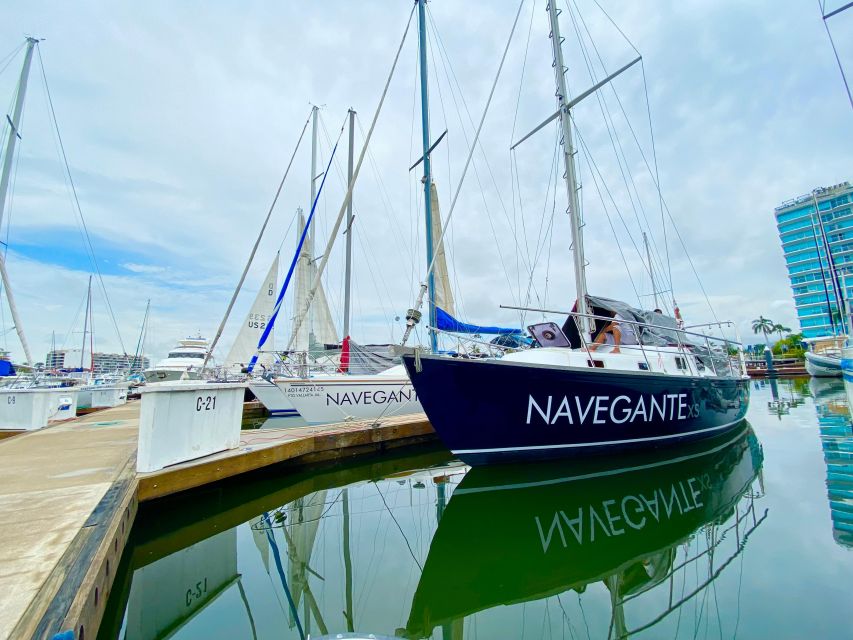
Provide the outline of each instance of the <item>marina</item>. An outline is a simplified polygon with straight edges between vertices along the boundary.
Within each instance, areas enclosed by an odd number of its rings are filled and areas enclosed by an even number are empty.
[[[783,6],[770,2],[624,5],[596,0],[366,2],[354,4],[154,5],[132,13],[120,7],[16,6],[0,25],[0,94],[8,97],[0,138],[0,528],[0,640],[164,640],[168,638],[292,638],[300,640],[461,640],[469,638],[851,637],[844,584],[853,566],[853,189],[849,171],[853,100],[845,68],[853,57],[853,3]]]
[[[159,498],[278,464],[305,464],[421,443],[435,438],[423,417],[392,420],[378,427],[375,423],[242,431],[239,448],[152,473],[136,474],[140,402],[134,402],[67,423],[2,441],[0,451],[0,517],[4,538],[11,541],[0,561],[0,585],[7,594],[0,609],[0,637],[49,637],[68,628],[82,638],[86,628],[96,630],[139,502]]]
[[[847,469],[853,438],[848,400],[842,382],[801,379],[752,383],[753,402],[743,430],[679,451],[679,456],[617,456],[581,463],[468,468],[435,446],[254,479],[142,504],[112,591],[99,638],[160,638],[172,635],[306,638],[355,631],[399,638],[550,637],[573,633],[579,637],[650,637],[693,637],[696,631],[726,637],[844,637],[849,623],[843,613],[846,589],[821,589],[851,569],[851,507]],[[771,408],[788,399],[781,417]]]

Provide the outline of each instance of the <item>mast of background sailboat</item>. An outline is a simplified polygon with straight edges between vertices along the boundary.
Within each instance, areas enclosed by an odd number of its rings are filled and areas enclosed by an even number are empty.
[[[134,365],[139,364],[139,372],[143,370],[142,362],[144,357],[144,343],[150,307],[150,299],[148,299],[144,315],[136,350],[134,355],[134,359],[130,367],[131,374],[134,370]]]
[[[417,0],[418,8],[420,77],[421,93],[422,128],[423,161],[424,173],[423,177],[426,229],[426,253],[428,273],[428,288],[429,324],[430,328],[436,328],[435,293],[434,288],[433,255],[431,185],[432,181],[430,152],[428,81],[426,28],[425,21],[425,0]],[[437,350],[437,332],[429,331],[431,350],[434,354]]]
[[[4,155],[2,169],[2,175],[0,175],[0,225],[1,225],[6,202],[13,157],[17,140],[20,136],[19,128],[34,46],[39,42],[37,38],[27,37],[27,47],[17,89],[17,93],[12,118],[7,118],[10,125],[10,130]],[[33,362],[28,345],[13,297],[5,265],[5,256],[0,255],[0,274],[6,293],[15,327],[23,348],[28,365]]]
[[[0,179],[0,225],[2,225],[2,220],[5,208],[6,199],[12,167],[12,161],[17,141],[21,136],[18,129],[21,119],[21,115],[27,88],[28,78],[34,47],[38,39],[28,37],[24,61],[19,80],[16,99],[11,119],[7,119],[11,127],[5,151],[2,172]]]
[[[825,250],[831,279],[833,285],[836,303],[840,318],[840,323],[842,332],[847,332],[846,324],[843,318],[843,299],[839,281],[828,239],[820,212],[816,194],[812,192],[813,201],[815,209],[815,216],[817,220]],[[830,306],[829,313],[832,319],[832,310]],[[818,250],[818,259],[820,264],[820,256]],[[835,329],[835,323],[832,321],[833,329]]]
[[[818,240],[817,229],[815,225],[814,216],[810,216],[810,220],[813,233],[813,239],[817,256],[819,267],[825,298],[827,305],[827,310],[832,328],[833,336],[837,333],[830,300],[828,290],[825,273],[823,266],[823,262],[820,256],[820,247]]]
[[[653,268],[653,264],[651,258],[647,234],[643,231],[643,239],[647,256],[649,272],[651,280],[651,284],[654,298],[655,308],[656,309],[660,308],[656,286],[654,278]]]
[[[351,297],[351,273],[352,251],[352,226],[353,222],[352,203],[352,198],[350,198],[347,204],[347,210],[345,264],[344,313],[343,328],[343,339],[349,338],[350,333]],[[347,184],[352,182],[354,154],[354,120],[356,113],[351,107],[348,112],[349,116],[348,149]]]
[[[312,136],[311,159],[310,196],[309,202],[313,207],[316,197],[317,159],[317,137],[318,133],[317,128],[319,107],[313,105],[312,114]],[[313,227],[309,227],[308,234],[306,241],[307,246],[306,253],[309,268],[305,272],[308,276],[312,271],[309,266],[313,264],[314,256],[314,230],[316,223]],[[314,328],[314,318],[310,304],[307,310],[308,327],[307,329],[308,335],[308,347],[310,350],[311,338]]]
[[[586,297],[587,293],[582,227],[578,193],[579,189],[573,157],[575,153],[573,143],[570,110],[567,104],[568,96],[565,79],[566,66],[564,67],[558,18],[558,11],[555,5],[555,0],[550,0],[548,5],[551,33],[557,101],[560,112],[563,154],[572,238],[573,255],[577,301],[576,311],[579,315],[580,330],[588,335],[592,333],[591,321],[585,314],[589,313]]]
[[[91,282],[92,276],[90,275],[89,279],[87,297],[86,308],[84,318],[84,327],[81,351],[80,369],[82,370],[84,366],[84,359],[86,343],[86,338],[91,306]]]

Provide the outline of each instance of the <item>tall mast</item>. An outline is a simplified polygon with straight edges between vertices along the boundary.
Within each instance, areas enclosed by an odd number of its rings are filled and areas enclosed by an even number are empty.
[[[311,159],[310,196],[308,211],[310,212],[316,198],[317,158],[317,141],[318,129],[317,127],[319,107],[313,105],[312,112],[312,136]],[[314,256],[314,227],[309,228],[306,244],[307,262],[309,266],[313,264]],[[311,343],[311,337],[313,333],[313,315],[309,305],[308,314],[308,344],[309,350]],[[312,270],[309,268],[306,273],[311,274]]]
[[[20,136],[19,130],[21,115],[27,88],[28,78],[34,47],[38,40],[28,36],[25,57],[18,84],[16,100],[10,122],[12,128],[9,134],[4,155],[2,171],[0,178],[0,224],[1,226],[5,208],[14,152],[17,141]]]
[[[651,258],[647,234],[643,231],[643,240],[647,256],[648,266],[651,282],[652,289],[654,297],[655,309],[660,308],[653,270],[653,264]]]
[[[431,268],[433,255],[432,218],[431,187],[432,182],[430,150],[429,115],[426,26],[425,21],[425,0],[417,0],[418,8],[420,72],[422,122],[422,137],[424,177],[423,175],[426,230],[426,252],[428,276],[429,324],[431,329],[435,328],[436,323],[434,275]],[[433,353],[437,351],[437,335],[435,331],[430,330],[430,346]]]
[[[352,198],[350,198],[347,204],[346,245],[344,304],[343,339],[349,337],[350,333],[351,298],[351,273],[352,251],[352,225],[353,221],[352,206]],[[347,185],[352,182],[354,151],[354,120],[356,113],[351,107],[348,112],[349,116],[349,147],[347,171]]]
[[[91,283],[92,277],[90,274],[88,287],[86,308],[84,318],[84,328],[82,342],[80,367],[82,371],[84,365],[84,359],[86,344],[86,340],[88,325],[91,303]]]
[[[34,47],[39,40],[28,36],[26,51],[17,89],[17,94],[12,117],[9,121],[11,126],[3,159],[2,172],[0,176],[0,226],[1,226],[6,203],[10,176],[13,162],[13,157],[17,140],[20,136],[19,129],[22,112]],[[18,314],[5,265],[5,257],[0,253],[0,277],[5,288],[14,324],[25,354],[26,361],[29,365],[34,362],[30,354],[29,346]]]
[[[846,293],[841,291],[840,283],[828,239],[820,212],[816,195],[813,190],[812,194],[815,211],[815,215],[825,249],[830,276],[834,291],[842,333],[846,333],[846,322],[844,318],[844,301],[842,296]],[[834,328],[835,323],[832,317],[832,310],[830,306],[829,311],[831,322]],[[818,259],[820,264],[820,256],[818,250]]]
[[[566,69],[563,60],[558,18],[559,12],[555,5],[555,0],[550,0],[548,6],[551,32],[550,34],[554,59],[553,65],[556,85],[556,94],[562,131],[562,143],[566,185],[568,198],[571,229],[577,301],[576,312],[582,314],[588,314],[586,277],[582,230],[583,226],[580,210],[578,192],[579,188],[574,160],[575,151],[573,143],[568,95],[565,78]],[[590,318],[581,315],[578,322],[582,333],[592,334],[592,322]]]

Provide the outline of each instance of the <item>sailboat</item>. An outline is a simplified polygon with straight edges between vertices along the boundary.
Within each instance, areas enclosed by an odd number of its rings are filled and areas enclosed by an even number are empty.
[[[351,365],[364,363],[352,361],[359,348],[349,338],[349,284],[345,286],[347,294],[344,315],[344,337],[342,351],[337,361],[327,359],[319,372],[309,370],[309,360],[330,345],[337,345],[339,341],[313,255],[313,231],[304,232],[309,223],[299,212],[300,239],[305,234],[306,242],[300,241],[296,272],[295,313],[288,352],[303,360],[296,363],[295,376],[278,376],[271,379],[251,379],[249,387],[272,415],[300,415],[309,423],[326,423],[357,419],[373,419],[423,411],[402,365],[396,365],[377,373],[351,374]],[[316,161],[317,110],[313,111],[312,143],[311,202],[314,207],[318,196],[314,183],[317,176]],[[347,204],[350,211],[350,230],[347,234],[347,273],[349,277],[351,258],[351,200]],[[352,173],[354,112],[350,110],[350,180]],[[258,344],[259,349],[266,338],[262,337]],[[381,356],[372,356],[379,361],[384,361]],[[372,359],[371,355],[365,354],[365,359]]]
[[[554,120],[559,120],[571,230],[577,302],[573,310],[561,312],[566,323],[545,322],[527,327],[540,347],[510,353],[499,359],[452,358],[433,353],[402,357],[431,425],[451,451],[470,465],[657,446],[715,435],[736,427],[744,417],[749,403],[749,387],[741,349],[734,342],[710,339],[703,334],[683,329],[673,318],[637,309],[615,300],[587,294],[583,232],[571,118],[572,107],[639,61],[639,57],[570,101],[568,96],[557,7],[553,1],[547,3],[558,109],[527,137]],[[599,346],[615,318],[622,330],[634,333],[638,344],[619,348]],[[736,365],[728,355],[735,346],[741,355]],[[554,310],[525,309],[543,314]]]

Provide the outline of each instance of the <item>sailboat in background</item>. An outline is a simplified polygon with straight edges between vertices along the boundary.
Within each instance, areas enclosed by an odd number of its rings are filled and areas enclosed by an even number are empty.
[[[259,338],[269,322],[274,310],[276,293],[278,286],[279,254],[277,253],[250,309],[223,363],[227,371],[239,373],[245,369],[255,354]],[[274,358],[271,353],[261,353],[258,358],[258,364],[262,367],[268,367],[272,366]]]

